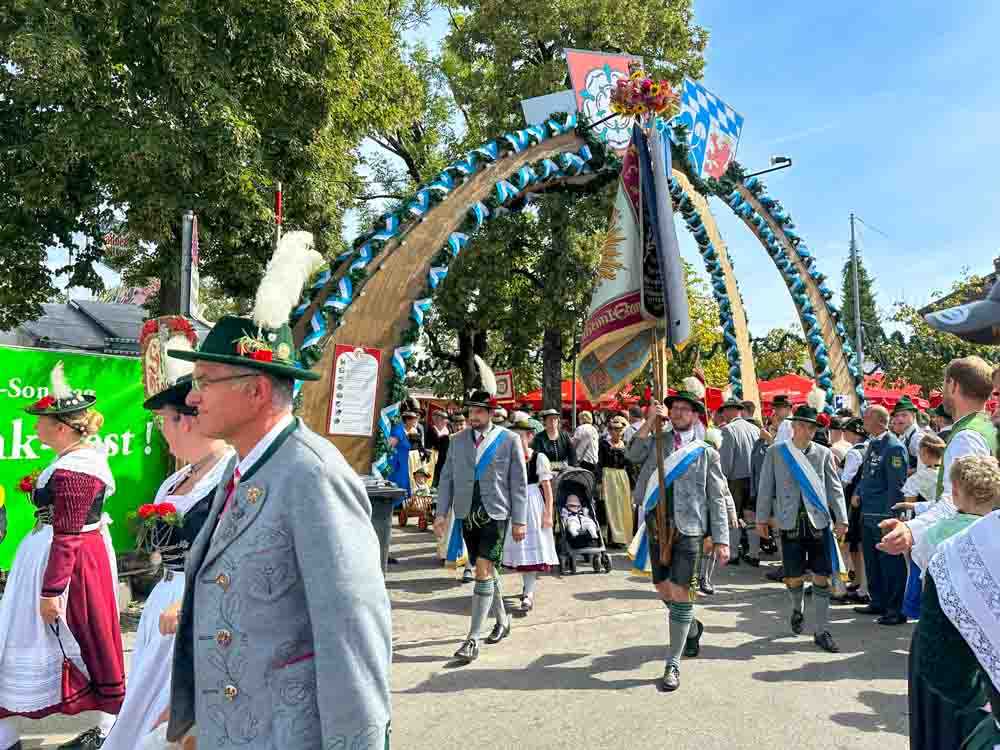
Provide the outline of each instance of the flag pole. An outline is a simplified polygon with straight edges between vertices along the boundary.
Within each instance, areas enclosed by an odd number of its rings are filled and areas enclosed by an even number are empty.
[[[282,185],[281,181],[277,181],[275,186],[274,195],[275,228],[274,237],[274,249],[276,250],[281,238],[283,219],[283,200]]]

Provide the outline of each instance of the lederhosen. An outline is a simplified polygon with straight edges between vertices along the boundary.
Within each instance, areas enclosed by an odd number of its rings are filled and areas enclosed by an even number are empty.
[[[474,481],[471,506],[469,513],[462,521],[462,533],[466,546],[470,565],[474,565],[479,557],[489,560],[498,566],[502,564],[504,543],[508,521],[494,519],[489,516],[481,500],[480,483],[478,479]],[[537,471],[535,475],[537,482]]]
[[[831,576],[833,567],[829,549],[826,543],[825,529],[816,529],[810,520],[805,506],[806,500],[801,495],[794,529],[781,530],[782,552],[782,567],[786,578],[802,578],[807,570],[818,576]],[[806,448],[806,454],[813,449],[811,445]]]

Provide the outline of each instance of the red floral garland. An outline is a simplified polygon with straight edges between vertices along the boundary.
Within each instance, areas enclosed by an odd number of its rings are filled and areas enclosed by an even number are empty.
[[[19,490],[30,497],[36,487],[37,480],[41,473],[41,470],[35,470],[26,475],[19,481],[18,486]]]

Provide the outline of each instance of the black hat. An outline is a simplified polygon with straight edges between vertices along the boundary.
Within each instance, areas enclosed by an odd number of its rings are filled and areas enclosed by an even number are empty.
[[[783,407],[791,407],[792,405],[788,395],[784,394],[779,394],[773,397],[772,404],[772,408]]]
[[[439,409],[435,409],[432,414],[433,417],[442,417],[447,419],[449,415],[446,411]]]
[[[169,406],[182,414],[197,415],[197,409],[187,405],[186,399],[192,388],[192,378],[189,374],[179,377],[177,382],[149,398],[143,404],[143,408],[150,411],[156,411]]]
[[[820,426],[813,437],[811,441],[825,447],[830,448],[831,444],[829,433],[827,429]]]
[[[835,430],[843,430],[846,420],[842,417],[836,414],[830,418],[830,429]]]
[[[797,408],[794,412],[788,419],[792,421],[798,421],[820,426],[818,419],[819,415],[816,409],[806,403]]]
[[[420,418],[420,413],[408,409],[401,412],[401,418]]]
[[[534,433],[535,431],[534,427],[529,420],[523,419],[516,422],[510,426],[510,430],[521,432],[529,432]]]
[[[864,422],[862,418],[858,417],[854,417],[846,422],[843,427],[844,430],[862,437],[868,436],[864,426]]]
[[[81,393],[72,389],[66,380],[61,360],[55,365],[50,376],[52,387],[51,393],[47,395],[25,408],[26,413],[36,416],[58,416],[75,413],[89,408],[95,404],[97,399],[94,395]]]
[[[452,423],[466,420],[466,415],[461,411],[457,411],[452,413],[449,418]]]
[[[490,402],[492,398],[491,394],[484,390],[474,390],[466,398],[464,404],[466,408],[477,407],[492,410],[492,406]]]
[[[742,410],[744,409],[744,404],[741,400],[731,397],[722,404],[720,408],[721,410],[732,408]]]
[[[542,411],[537,415],[543,420],[547,417],[552,416],[561,417],[561,413],[555,409],[546,409]]]
[[[928,411],[929,416],[934,416],[941,417],[947,419],[952,419],[951,415],[946,411],[943,402]]]
[[[679,400],[687,402],[699,413],[704,414],[706,410],[703,402],[697,395],[689,391],[680,390],[664,399],[664,403],[668,408],[675,402]]]

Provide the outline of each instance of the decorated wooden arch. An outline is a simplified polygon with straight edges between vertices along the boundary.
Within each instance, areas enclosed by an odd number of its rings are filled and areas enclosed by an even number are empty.
[[[523,209],[532,196],[567,186],[598,186],[617,179],[622,165],[575,115],[554,115],[545,123],[507,134],[472,150],[453,163],[354,242],[352,249],[321,270],[309,284],[293,317],[296,339],[301,345],[303,364],[319,371],[321,380],[303,386],[300,412],[312,429],[327,435],[335,344],[372,347],[381,350],[391,366],[381,368],[376,392],[378,423],[372,437],[330,437],[359,473],[388,470],[387,438],[399,416],[399,403],[406,395],[407,362],[413,355],[436,290],[445,280],[451,260],[463,252],[479,228],[498,215]],[[671,132],[676,156],[670,196],[699,246],[719,308],[730,383],[736,396],[758,401],[756,379],[745,310],[726,248],[707,202],[708,195],[718,195],[746,222],[783,274],[802,322],[820,384],[832,394],[850,393],[857,407],[862,393],[855,386],[851,352],[821,276],[815,271],[813,257],[794,234],[792,221],[756,180],[741,180],[738,166],[731,168],[723,181],[705,182],[693,174],[682,127]]]

